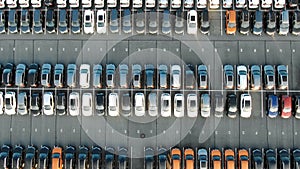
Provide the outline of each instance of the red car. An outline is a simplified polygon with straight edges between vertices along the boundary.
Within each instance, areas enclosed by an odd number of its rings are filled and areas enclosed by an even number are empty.
[[[281,110],[280,114],[282,118],[288,118],[290,117],[292,113],[291,114],[292,108],[292,100],[290,96],[286,95],[282,95],[281,98]]]

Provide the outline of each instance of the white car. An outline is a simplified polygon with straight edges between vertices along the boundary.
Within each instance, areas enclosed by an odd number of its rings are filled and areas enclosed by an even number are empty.
[[[91,0],[82,0],[81,4],[82,2],[82,7],[85,8],[90,8],[92,4]]]
[[[205,117],[209,117],[210,115],[210,108],[211,110],[210,103],[210,95],[208,94],[202,94],[200,100],[201,98],[201,116],[207,118]]]
[[[174,116],[177,117],[183,117],[184,115],[184,95],[180,93],[176,93],[178,94],[175,94],[174,101]]]
[[[111,8],[115,8],[117,5],[117,0],[107,0],[107,7]]]
[[[84,33],[87,34],[93,34],[94,32],[94,12],[91,10],[85,10],[84,13]]]
[[[141,8],[143,4],[143,1],[141,0],[133,0],[133,8]]]
[[[194,6],[194,0],[185,0],[184,4],[184,8],[193,8]]]
[[[248,94],[241,94],[241,95],[240,105],[241,117],[245,118],[249,118],[251,116],[252,106],[252,100],[250,95]]]
[[[0,114],[3,114],[4,103],[3,92],[0,91]]]
[[[197,11],[195,10],[190,10],[187,15],[187,33],[190,34],[197,34],[198,27],[197,24],[198,21],[197,16]]]
[[[232,0],[223,0],[223,8],[231,8],[232,6]]]
[[[240,65],[238,66],[237,67],[237,88],[240,90],[246,90],[248,87],[248,71],[246,66],[244,65]]]
[[[29,0],[19,0],[18,2],[20,7],[23,8],[28,8],[29,6]],[[1,4],[0,7],[1,9]]]
[[[80,69],[80,87],[83,88],[89,88],[90,78],[90,65],[88,64],[81,64]]]
[[[107,30],[107,24],[106,15],[106,11],[102,10],[98,10],[97,12],[96,25],[97,23],[96,29],[97,27],[97,33],[101,34],[105,34]]]
[[[171,70],[171,83],[172,89],[180,89],[181,87],[181,69],[180,65],[172,65]]]
[[[147,107],[148,105],[148,111],[149,115],[153,117],[158,115],[158,111],[157,100],[157,94],[153,92],[154,93],[150,93],[148,96],[148,102]]]
[[[72,92],[71,94],[70,92],[69,101],[69,114],[72,116],[78,116],[79,114],[79,108],[80,104],[79,99],[79,93],[77,92]]]
[[[104,0],[94,0],[94,4],[95,8],[103,8],[104,6]]]
[[[156,1],[154,0],[146,0],[146,6],[145,4],[146,8],[154,8],[156,4]]]
[[[69,0],[69,5],[71,8],[75,8],[79,7],[79,0]]]
[[[10,115],[12,115],[16,114],[16,101],[15,92],[14,92],[8,91],[10,92],[6,92],[5,97],[5,114]]]
[[[120,0],[120,7],[125,8],[129,7],[130,5],[130,0]]]
[[[249,9],[255,9],[259,7],[259,0],[250,0],[248,1],[249,5],[248,3]]]
[[[0,0],[0,8],[5,8],[5,0]]]
[[[57,7],[60,8],[66,8],[67,3],[66,0],[57,0],[56,3],[57,3]]]
[[[111,116],[119,116],[119,103],[118,94],[116,93],[111,93],[109,94],[108,103],[108,115]]]
[[[44,114],[47,115],[54,115],[54,100],[52,92],[45,92],[43,96],[43,105],[42,109]]]
[[[93,93],[84,93],[82,96],[82,115],[85,116],[92,116],[93,112],[92,94]]]
[[[285,7],[285,2],[286,4],[285,0],[274,0],[274,7],[278,9],[281,9]]]
[[[262,0],[261,3],[261,7],[264,8],[271,8],[272,4],[272,0]]]
[[[210,0],[210,7],[211,9],[215,9],[219,8],[219,4],[220,4],[219,0]]]
[[[17,6],[17,0],[6,0],[6,4],[8,8],[16,8]]]
[[[135,115],[138,116],[144,116],[145,114],[145,97],[143,93],[136,93],[135,96]]]
[[[168,6],[168,0],[159,0],[159,8],[167,8]]]
[[[207,7],[207,0],[197,0],[197,8],[202,8],[200,9],[205,8]]]
[[[161,96],[161,116],[164,117],[170,117],[171,115],[171,97],[169,93],[163,93]]]
[[[181,0],[172,0],[171,3],[171,7],[174,8],[180,8],[181,6]]]
[[[188,94],[187,99],[187,116],[190,117],[197,117],[198,115],[198,108],[197,95],[195,94]]]
[[[40,8],[41,6],[41,0],[31,0],[31,6],[34,8]]]
[[[236,8],[245,8],[246,6],[246,1],[244,0],[236,0],[235,3]]]

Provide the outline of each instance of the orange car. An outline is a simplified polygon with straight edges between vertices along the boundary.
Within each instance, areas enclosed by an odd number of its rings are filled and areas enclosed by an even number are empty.
[[[54,149],[52,151],[52,169],[62,169],[63,167],[63,163],[62,152],[62,148],[60,147],[54,147]]]
[[[226,33],[229,34],[235,34],[236,32],[236,11],[234,10],[227,10],[226,13]]]
[[[180,169],[181,165],[181,153],[180,149],[176,148],[173,148],[171,152],[172,164],[172,169]]]
[[[221,154],[220,150],[216,149],[215,149],[211,151],[211,155],[212,167],[214,169],[221,169]]]
[[[238,168],[241,169],[249,169],[249,154],[247,150],[245,149],[241,149],[240,151],[239,149],[238,156],[238,160],[239,164]]]
[[[235,155],[233,150],[232,149],[229,149],[225,150],[225,158],[224,156],[225,160],[225,169],[235,169]]]
[[[189,149],[185,149],[184,153],[185,165],[185,169],[194,169],[194,153],[193,149],[187,148]]]

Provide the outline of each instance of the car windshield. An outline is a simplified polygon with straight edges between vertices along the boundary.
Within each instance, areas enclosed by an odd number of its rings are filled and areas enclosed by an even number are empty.
[[[229,75],[227,78],[228,81],[233,81],[233,76]]]
[[[287,76],[282,76],[282,81],[285,82],[287,81]]]
[[[6,98],[5,101],[5,103],[6,105],[10,105],[11,102],[10,98]]]
[[[55,80],[59,80],[60,75],[58,74],[55,75]]]
[[[235,28],[236,26],[236,24],[234,23],[228,23],[228,27],[231,28]]]
[[[191,21],[195,22],[193,21],[195,21],[195,16],[191,16]]]
[[[196,105],[196,101],[195,100],[191,100],[190,103],[190,107],[195,107]]]
[[[220,161],[220,156],[214,156],[213,159],[215,161]]]
[[[272,82],[273,82],[274,78],[273,76],[269,76],[269,81]]]
[[[111,75],[106,76],[108,77],[108,80],[112,80],[112,77],[114,76]]]
[[[178,155],[173,155],[172,159],[175,160],[179,160],[180,158],[180,156]]]
[[[248,159],[248,157],[246,156],[241,156],[241,160],[243,161],[247,161]]]
[[[245,107],[250,107],[250,102],[251,101],[247,100],[245,102]]]
[[[232,156],[228,156],[225,158],[229,161],[233,161],[234,159],[234,157]]]

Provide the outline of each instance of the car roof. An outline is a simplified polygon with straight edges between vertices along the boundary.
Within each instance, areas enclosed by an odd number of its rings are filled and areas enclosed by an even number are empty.
[[[255,13],[255,16],[256,22],[262,22],[262,12],[257,10]]]
[[[203,21],[209,21],[209,15],[208,10],[204,10],[202,14]]]
[[[62,9],[59,11],[59,21],[61,22],[66,20],[66,10]]]
[[[40,10],[36,9],[34,11],[34,21],[40,21]]]
[[[48,9],[47,12],[46,20],[48,21],[52,21],[53,17],[53,10],[52,9]]]
[[[9,13],[9,21],[11,22],[15,22],[15,10],[10,10]]]
[[[77,9],[73,9],[72,12],[72,22],[74,22],[78,21],[79,16],[78,13],[79,13]]]
[[[116,9],[113,9],[111,12],[111,20],[116,20],[118,16],[118,13]]]

